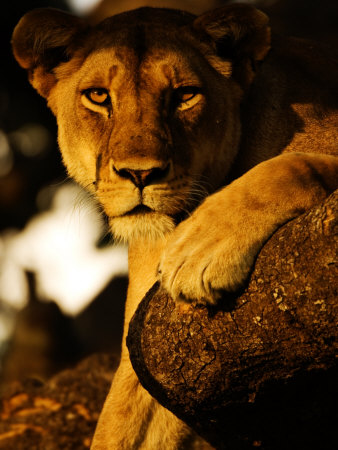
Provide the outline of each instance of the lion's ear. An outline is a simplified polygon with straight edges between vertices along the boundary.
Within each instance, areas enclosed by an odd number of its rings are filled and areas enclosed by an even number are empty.
[[[231,4],[206,13],[196,19],[194,23],[194,29],[200,33],[205,33],[210,37],[214,43],[217,55],[223,59],[233,62],[232,67],[233,75],[239,77],[243,83],[250,83],[254,75],[254,68],[258,62],[264,59],[270,48],[270,34],[269,19],[264,13],[249,5],[241,4]]]
[[[50,90],[56,81],[52,69],[62,62],[67,61],[71,56],[75,40],[77,36],[85,31],[87,27],[86,23],[81,19],[59,10],[43,8],[34,10],[23,16],[15,28],[12,37],[12,45],[14,56],[19,64],[28,71],[30,82],[42,96],[47,97]]]

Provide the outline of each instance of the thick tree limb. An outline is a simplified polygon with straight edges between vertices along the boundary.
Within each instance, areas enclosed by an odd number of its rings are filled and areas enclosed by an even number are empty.
[[[202,306],[176,305],[156,284],[140,305],[130,325],[127,341],[132,362],[141,382],[150,393],[216,447],[234,450],[251,448],[278,449],[334,449],[338,443],[332,443],[336,433],[335,413],[337,369],[335,363],[337,328],[337,257],[338,191],[321,205],[284,226],[273,235],[260,252],[248,286],[239,297],[224,297],[220,308],[212,310]]]

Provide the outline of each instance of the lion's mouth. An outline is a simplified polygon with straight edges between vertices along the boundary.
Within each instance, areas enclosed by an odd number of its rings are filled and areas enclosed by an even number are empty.
[[[130,216],[144,214],[150,213],[155,211],[154,210],[147,206],[142,204],[139,205],[138,205],[131,210],[125,213],[123,216]]]

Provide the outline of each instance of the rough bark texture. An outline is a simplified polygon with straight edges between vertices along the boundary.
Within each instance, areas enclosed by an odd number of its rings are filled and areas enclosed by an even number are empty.
[[[90,446],[97,420],[105,398],[108,392],[117,364],[116,358],[98,354],[88,358],[75,368],[61,372],[46,383],[31,379],[23,383],[14,383],[8,387],[0,403],[0,450],[88,450]]]
[[[218,309],[209,309],[203,306],[177,305],[156,284],[140,305],[130,325],[127,341],[133,365],[144,387],[165,406],[186,422],[215,447],[233,450],[254,448],[269,449],[319,449],[332,450],[338,446],[336,439],[337,369],[335,363],[337,328],[337,253],[338,196],[337,191],[321,205],[279,229],[264,246],[258,257],[247,287],[239,296],[225,296]]]

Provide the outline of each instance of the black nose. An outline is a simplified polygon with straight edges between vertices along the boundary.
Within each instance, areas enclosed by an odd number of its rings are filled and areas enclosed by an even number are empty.
[[[122,178],[129,179],[141,190],[146,186],[154,182],[163,180],[168,174],[170,165],[169,163],[163,168],[157,167],[146,170],[135,170],[127,168],[116,169],[114,166],[114,172]]]

